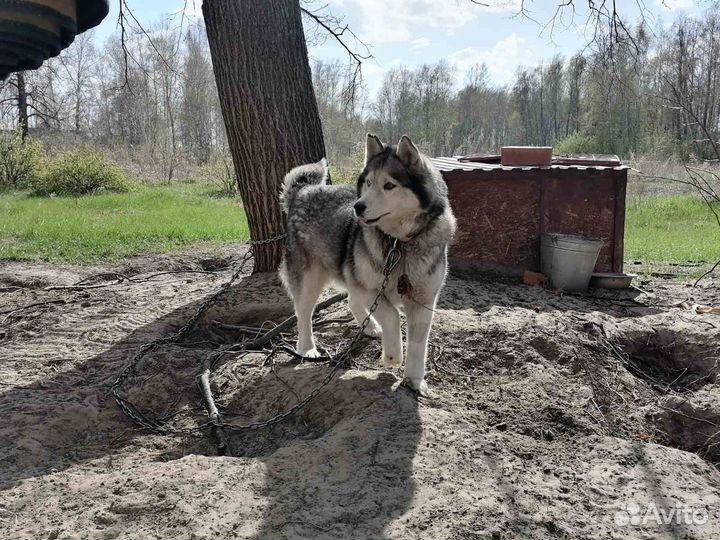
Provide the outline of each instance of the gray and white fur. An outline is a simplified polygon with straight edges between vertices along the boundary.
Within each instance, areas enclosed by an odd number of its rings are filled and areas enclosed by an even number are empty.
[[[287,245],[279,275],[293,300],[298,323],[297,352],[306,357],[319,357],[312,333],[312,315],[318,299],[326,285],[333,283],[347,289],[350,308],[358,324],[364,320],[383,280],[384,261],[395,239],[399,239],[403,256],[394,271],[366,330],[367,335],[382,336],[382,356],[385,367],[398,367],[404,358],[399,307],[404,309],[407,320],[405,379],[419,393],[427,393],[425,374],[428,339],[436,302],[447,272],[447,249],[456,227],[443,179],[430,160],[422,154],[407,136],[402,137],[397,147],[385,145],[375,136],[368,133],[364,168],[358,178],[356,187],[329,184],[326,160],[294,168],[285,177],[281,200],[287,216]],[[405,273],[412,287],[410,294],[399,295],[398,278]]]

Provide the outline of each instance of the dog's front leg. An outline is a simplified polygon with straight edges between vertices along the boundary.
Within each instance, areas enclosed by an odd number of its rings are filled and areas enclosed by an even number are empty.
[[[402,336],[400,314],[397,308],[389,301],[385,297],[381,297],[376,311],[375,316],[380,324],[382,331],[382,357],[383,365],[388,368],[395,368],[400,366],[402,362],[403,354]]]
[[[426,395],[428,391],[427,384],[424,379],[425,375],[428,340],[437,296],[429,305],[421,304],[409,299],[405,303],[405,308],[407,320],[407,355],[404,376],[407,383],[416,391],[422,395]]]
[[[353,294],[349,289],[349,296],[348,300],[350,309],[358,325],[362,325],[366,317],[371,317],[363,331],[364,335],[372,337],[379,337],[383,334],[381,328],[374,318],[369,315],[368,307],[364,302],[369,301],[366,297],[362,295],[362,300],[359,300],[357,292]]]
[[[386,297],[382,296],[378,300],[378,304],[372,316],[380,325],[382,340],[382,359],[384,367],[393,368],[398,367],[402,364],[403,351],[400,312]],[[363,311],[366,315],[377,293],[360,288],[348,288],[349,295],[352,303],[356,306],[362,306]],[[362,324],[362,320],[357,321]]]

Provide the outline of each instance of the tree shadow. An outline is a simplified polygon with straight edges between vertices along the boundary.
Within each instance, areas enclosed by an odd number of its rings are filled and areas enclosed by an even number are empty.
[[[655,523],[656,527],[673,539],[694,540],[697,536],[692,529],[698,526],[692,524],[692,514],[686,516],[684,515],[670,514],[671,509],[677,511],[677,505],[679,501],[674,500],[673,497],[663,491],[663,482],[655,469],[653,461],[648,453],[645,445],[640,441],[631,441],[631,455],[629,459],[636,460],[646,487],[646,495],[657,509],[665,511],[666,520],[658,513],[651,513],[649,508],[639,507],[642,515],[638,515],[636,519],[645,517],[646,511],[650,521],[650,525],[654,524],[651,518],[660,517],[659,523]],[[624,503],[638,503],[635,501],[629,500]],[[692,511],[701,509],[689,507]],[[668,475],[664,472],[663,477]]]
[[[235,455],[258,458],[267,468],[264,491],[270,505],[256,538],[276,538],[280,536],[382,537],[385,526],[408,508],[413,495],[412,464],[421,431],[417,399],[391,373],[342,371],[299,413],[270,430],[236,434],[230,438]],[[152,434],[138,427],[121,412],[108,390],[130,357],[144,343],[169,334],[181,327],[197,309],[199,301],[187,304],[135,330],[103,352],[67,370],[25,387],[14,387],[0,393],[0,464],[0,490],[8,490],[24,479],[51,474],[101,458],[112,459],[151,449],[165,461],[193,454],[215,455],[216,447],[208,432],[205,436]],[[230,420],[239,423],[258,421],[283,411],[323,381],[330,367],[321,364],[279,365],[272,369],[244,369],[239,377],[236,367],[248,357],[226,361],[212,378],[219,405]],[[188,344],[163,346],[145,358],[127,390],[127,396],[144,411],[167,419],[180,428],[194,428],[207,421],[195,383],[196,369],[209,350]],[[207,322],[217,318],[236,324],[283,319],[292,308],[274,276],[247,277],[216,301],[187,341],[197,343],[207,337]]]
[[[148,433],[139,428],[121,412],[110,393],[111,386],[129,359],[142,344],[177,331],[192,314],[200,302],[192,302],[135,329],[101,353],[56,374],[26,386],[13,387],[0,393],[0,414],[4,418],[0,430],[0,459],[2,466],[0,489],[8,489],[23,479],[57,472],[100,457],[111,457],[134,445],[137,437],[153,437],[164,446],[177,445],[191,449],[198,446],[192,437],[164,437]],[[128,393],[131,400],[160,416],[173,410],[189,409],[199,404],[194,387],[193,374],[205,351],[167,344],[141,364]],[[49,332],[71,333],[75,330],[60,323],[60,329],[52,328]],[[147,392],[152,385],[157,385],[154,392]]]

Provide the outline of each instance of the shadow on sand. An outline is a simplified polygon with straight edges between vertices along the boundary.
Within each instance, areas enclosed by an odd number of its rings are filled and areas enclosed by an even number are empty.
[[[541,312],[571,312],[584,313],[596,311],[617,318],[628,318],[646,316],[662,312],[662,306],[653,305],[656,300],[637,289],[618,290],[590,289],[585,293],[567,293],[563,294],[536,286],[529,286],[522,283],[520,278],[489,273],[463,271],[452,273],[449,277],[438,304],[439,309],[473,309],[479,313],[485,312],[496,306],[508,309],[523,308]]]
[[[343,371],[299,413],[270,431],[232,435],[231,442],[235,454],[262,460],[266,470],[264,493],[269,502],[256,538],[306,537],[381,538],[387,525],[409,509],[415,490],[411,467],[422,429],[415,395],[398,384],[393,374],[374,371]],[[110,385],[134,351],[142,344],[178,329],[199,305],[195,301],[138,328],[100,354],[70,369],[26,387],[15,387],[0,393],[0,464],[0,494],[24,479],[56,473],[96,459],[138,453],[138,461],[148,460],[148,450],[166,461],[192,454],[215,455],[215,446],[209,435],[155,435],[139,429],[122,414],[109,393]],[[319,384],[329,368],[318,364],[264,368],[241,368],[251,358],[228,359],[213,379],[219,404],[233,422],[244,423],[263,419],[282,411]],[[127,394],[138,405],[160,416],[180,411],[171,423],[190,429],[207,420],[194,381],[197,365],[208,349],[165,345],[143,363]],[[223,317],[234,322],[265,320],[290,309],[286,299],[262,316],[258,310],[266,298],[249,277],[222,297],[206,319]],[[239,306],[251,305],[243,315]],[[378,360],[368,356],[365,362],[374,363]]]

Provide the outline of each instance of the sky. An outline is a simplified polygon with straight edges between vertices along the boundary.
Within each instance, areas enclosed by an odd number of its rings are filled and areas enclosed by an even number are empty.
[[[565,8],[558,16],[554,27],[547,25],[555,13],[560,0],[524,0],[529,19],[516,16],[521,0],[381,0],[315,0],[302,4],[312,10],[324,8],[334,15],[343,17],[344,21],[369,48],[373,58],[363,62],[363,79],[371,96],[375,95],[387,71],[400,65],[412,67],[444,60],[455,67],[456,84],[463,85],[468,68],[475,64],[486,63],[491,82],[499,86],[511,83],[518,66],[532,67],[549,62],[557,53],[567,57],[583,49],[588,41],[587,14],[582,8],[587,0],[575,0],[576,10]],[[626,19],[633,21],[639,18],[643,6],[646,19],[654,27],[671,24],[676,17],[684,15],[692,16],[700,13],[708,0],[621,0],[618,5]],[[127,4],[145,27],[166,17],[178,26],[185,0],[127,0]],[[310,59],[347,61],[347,54],[332,38],[309,48]],[[116,30],[118,3],[112,0],[110,14],[96,30],[97,37],[103,39]],[[187,0],[186,14],[190,17],[201,17],[201,0]]]

